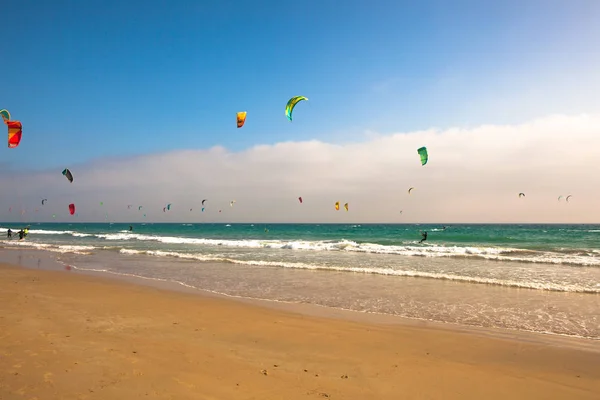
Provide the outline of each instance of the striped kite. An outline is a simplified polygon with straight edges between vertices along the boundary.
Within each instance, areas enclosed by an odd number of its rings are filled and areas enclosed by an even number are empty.
[[[22,126],[21,122],[17,121],[12,121],[11,116],[9,111],[5,109],[0,110],[0,114],[3,120],[3,122],[7,125],[8,129],[8,148],[16,148],[20,143],[22,135]]]
[[[285,112],[286,116],[291,123],[292,119],[292,113],[297,103],[303,100],[308,101],[308,98],[307,98],[303,96],[295,96],[290,99],[287,103]]]

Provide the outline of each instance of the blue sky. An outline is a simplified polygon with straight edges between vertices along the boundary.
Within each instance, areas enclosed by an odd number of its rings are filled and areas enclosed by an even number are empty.
[[[1,162],[30,169],[62,168],[102,157],[126,156],[182,149],[204,149],[218,144],[236,152],[258,144],[315,139],[336,143],[366,140],[366,132],[392,133],[439,127],[518,123],[551,114],[600,111],[599,47],[600,29],[600,1],[362,1],[159,1],[53,1],[3,0],[0,33],[4,42],[0,73],[4,77],[0,100],[0,108],[7,108],[24,126],[24,136],[19,149],[0,148]],[[297,106],[293,124],[284,117],[285,102],[296,94],[310,98]],[[247,125],[238,130],[235,125],[235,112],[248,111]]]

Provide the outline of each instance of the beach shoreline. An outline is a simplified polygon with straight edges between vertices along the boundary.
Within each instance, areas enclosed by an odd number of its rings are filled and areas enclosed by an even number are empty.
[[[57,259],[57,253],[38,249],[0,249],[0,264],[16,266],[28,269],[33,269],[88,276],[97,278],[124,282],[135,285],[140,285],[167,291],[172,291],[242,303],[255,307],[261,307],[306,316],[350,321],[360,323],[380,325],[396,325],[428,329],[433,329],[499,339],[511,340],[595,352],[600,352],[600,340],[593,338],[588,338],[557,334],[550,332],[536,332],[494,327],[487,327],[406,317],[398,315],[372,312],[364,312],[309,303],[301,303],[237,296],[190,286],[178,282],[113,272],[106,270],[92,270],[69,265]]]
[[[25,262],[20,266],[1,264],[0,269],[0,299],[5,306],[0,314],[2,364],[0,368],[0,393],[9,398],[130,398],[147,395],[151,398],[263,398],[267,399],[326,398],[362,399],[367,398],[548,398],[593,399],[600,389],[600,354],[596,350],[598,341],[511,333],[502,338],[478,329],[460,329],[394,317],[394,323],[347,310],[314,316],[314,310],[321,307],[278,305],[262,301],[233,299],[192,290],[175,290],[171,287],[142,284],[139,279],[126,280],[70,271],[37,270]],[[579,342],[589,343],[588,349],[571,345]]]

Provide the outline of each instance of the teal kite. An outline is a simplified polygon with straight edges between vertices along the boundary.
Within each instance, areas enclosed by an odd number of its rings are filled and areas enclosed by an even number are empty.
[[[294,96],[296,97],[292,97],[287,103],[286,108],[285,114],[286,112],[286,116],[291,123],[292,120],[292,114],[293,110],[298,102],[299,102],[303,100],[309,101],[307,100],[309,99],[303,96]]]
[[[423,167],[428,161],[428,154],[427,149],[426,147],[422,147],[417,150],[417,151],[420,156],[421,162]]]

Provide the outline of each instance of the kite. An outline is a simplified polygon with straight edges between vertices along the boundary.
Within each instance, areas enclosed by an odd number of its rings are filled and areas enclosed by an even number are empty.
[[[420,156],[421,162],[423,167],[428,161],[428,154],[427,149],[426,147],[422,147],[417,150],[417,151]]]
[[[17,121],[5,121],[8,127],[8,148],[16,148],[19,144],[21,140],[22,134],[22,126],[21,122]]]
[[[41,202],[42,205],[46,204],[44,203],[47,202],[47,199],[43,199]]]
[[[67,168],[63,170],[62,173],[69,181],[71,183],[72,183],[74,179],[72,174],[68,168]]]
[[[130,209],[131,209],[132,205],[128,205],[127,208]]]
[[[69,207],[69,211],[71,215],[74,215],[75,213],[75,204],[71,203],[68,207]]]
[[[292,113],[297,103],[303,100],[308,101],[308,98],[307,98],[303,96],[295,96],[290,99],[287,103],[285,112],[286,116],[291,123],[292,119]]]
[[[207,199],[203,199],[201,204],[202,204],[203,207],[206,200],[207,202]]]
[[[203,206],[202,208],[202,212],[204,212],[205,208]]]
[[[2,109],[0,112],[3,122],[7,125],[8,129],[8,148],[16,148],[19,144],[21,140],[22,134],[22,126],[21,122],[17,121],[11,121],[11,116],[8,110]]]
[[[247,112],[243,111],[245,112],[238,112],[237,115],[237,128],[241,128],[244,124],[246,119]]]
[[[299,202],[300,202],[302,205],[303,201],[302,197],[298,197]]]
[[[163,207],[163,212],[166,212],[166,207]]]
[[[8,110],[4,109],[2,109],[1,111],[0,109],[0,114],[4,122],[7,122],[11,120],[11,116]]]
[[[410,189],[409,187],[408,194],[412,193],[411,192],[414,188],[415,187],[411,187]]]
[[[572,197],[572,195],[568,195],[566,198],[567,203],[568,202],[570,197]]]
[[[236,200],[234,200],[230,202],[230,207],[234,207],[233,206],[236,202]]]
[[[170,210],[171,206],[171,203],[169,203],[166,207],[167,210]]]
[[[558,198],[558,201],[560,201],[563,197],[561,194]]]
[[[141,210],[143,206],[139,206],[138,209],[139,212]]]
[[[523,197],[525,196],[525,194],[521,192],[521,194],[520,192],[518,196],[520,197],[518,198]]]
[[[345,203],[344,207],[346,211],[348,211],[349,205],[348,203]]]
[[[335,203],[335,209],[338,210],[339,210],[340,205],[339,201]]]

